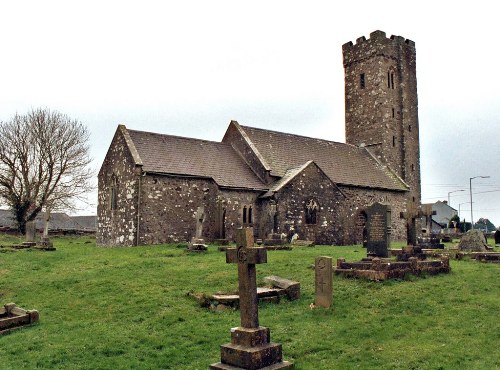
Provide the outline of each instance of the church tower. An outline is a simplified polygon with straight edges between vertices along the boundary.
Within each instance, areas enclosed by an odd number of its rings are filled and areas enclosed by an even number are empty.
[[[415,43],[400,36],[393,36],[387,38],[385,32],[375,31],[370,34],[370,38],[361,37],[356,40],[356,44],[349,42],[343,45],[343,61],[345,72],[345,113],[346,143],[358,146],[363,145],[383,163],[387,165],[410,186],[410,208],[419,209],[421,200],[418,110],[416,73],[416,58]]]

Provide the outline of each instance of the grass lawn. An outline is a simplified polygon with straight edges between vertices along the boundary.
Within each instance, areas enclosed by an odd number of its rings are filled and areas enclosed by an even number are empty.
[[[216,312],[202,308],[186,294],[191,291],[206,293],[237,290],[237,270],[235,265],[225,264],[225,255],[212,245],[206,254],[187,254],[182,246],[168,245],[125,248],[97,248],[93,239],[87,237],[53,239],[57,252],[26,250],[0,253],[0,304],[14,302],[23,308],[40,310],[39,324],[0,336],[0,369],[206,369],[209,364],[220,361],[220,345],[229,342],[231,327],[239,326],[239,312],[231,310]],[[452,272],[448,275],[414,278],[404,281],[371,282],[334,277],[334,305],[331,309],[309,308],[314,299],[314,272],[310,267],[316,257],[322,255],[356,261],[365,256],[366,250],[358,246],[340,247],[318,246],[297,248],[291,251],[268,251],[268,264],[257,265],[258,281],[271,274],[301,282],[301,300],[259,306],[260,325],[270,327],[272,341],[282,343],[284,359],[294,362],[296,369],[500,369],[500,265],[467,260],[451,262]],[[8,242],[0,236],[0,245]]]

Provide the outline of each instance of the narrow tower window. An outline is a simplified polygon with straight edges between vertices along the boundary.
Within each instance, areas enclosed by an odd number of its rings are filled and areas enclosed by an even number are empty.
[[[365,88],[365,74],[363,73],[361,74],[360,75],[360,88],[363,89]]]
[[[395,118],[395,110],[396,109],[392,108],[392,118]]]
[[[391,87],[390,80],[390,71],[388,71],[387,76],[387,85],[389,89]]]
[[[253,211],[251,205],[248,210],[248,220],[249,224],[252,224],[253,222]]]
[[[247,209],[245,205],[243,208],[243,224],[246,224],[247,222]]]
[[[395,135],[394,137],[393,135],[392,142],[393,147],[395,147],[396,139]]]
[[[411,133],[412,127],[411,125],[410,125],[408,125],[408,131],[410,131]]]
[[[394,74],[395,73],[391,72],[391,88],[394,89]]]

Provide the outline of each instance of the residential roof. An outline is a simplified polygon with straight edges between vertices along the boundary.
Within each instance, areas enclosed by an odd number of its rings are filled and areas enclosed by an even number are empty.
[[[301,136],[239,125],[258,152],[258,156],[262,157],[271,170],[271,175],[284,177],[290,169],[299,167],[310,160],[314,161],[334,183],[339,184],[404,191],[409,189],[407,185],[387,167],[377,162],[367,149],[348,144]]]
[[[212,178],[219,186],[237,188],[264,190],[268,188],[254,173],[233,148],[228,144],[204,140],[132,130],[127,130],[142,162],[142,171],[157,173]]]

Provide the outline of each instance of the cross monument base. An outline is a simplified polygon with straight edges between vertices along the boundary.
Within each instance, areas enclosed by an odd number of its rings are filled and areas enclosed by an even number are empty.
[[[225,370],[248,369],[252,370],[263,369],[267,370],[282,369],[293,369],[294,367],[292,363],[282,360],[282,349],[281,344],[270,342],[270,332],[269,328],[259,326],[258,328],[247,328],[239,327],[231,329],[231,342],[221,346],[221,362],[210,365],[209,369],[220,370]]]

